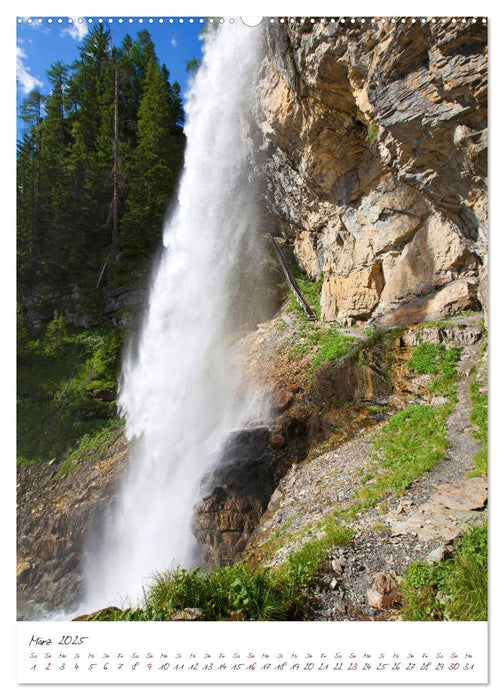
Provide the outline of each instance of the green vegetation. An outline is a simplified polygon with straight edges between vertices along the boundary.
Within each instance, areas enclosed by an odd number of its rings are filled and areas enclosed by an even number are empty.
[[[457,376],[457,366],[460,356],[460,350],[457,348],[447,349],[442,344],[427,343],[423,343],[414,347],[410,358],[407,363],[407,367],[423,374],[428,374],[432,376],[433,380],[427,389],[433,394],[438,394],[446,397],[454,401],[456,400]]]
[[[473,433],[474,438],[483,444],[481,448],[474,456],[473,461],[473,469],[466,474],[467,478],[484,476],[488,470],[488,395],[482,391],[476,380],[474,380],[471,386],[471,392],[472,410],[470,418],[476,429]]]
[[[300,340],[293,346],[289,352],[289,357],[293,360],[298,360],[307,354],[311,354],[311,368],[315,369],[325,362],[340,359],[345,356],[348,352],[355,344],[355,338],[341,334],[337,329],[329,328],[323,329],[315,327],[308,322],[304,322],[300,328]]]
[[[318,571],[321,560],[332,546],[349,543],[352,534],[349,529],[327,524],[327,529],[323,540],[310,541],[299,551],[291,555],[285,563],[276,569],[262,568],[251,569],[245,564],[230,565],[213,571],[202,572],[200,568],[190,571],[178,568],[157,574],[145,596],[145,603],[143,608],[121,610],[109,609],[98,614],[93,620],[130,620],[134,621],[151,620],[170,620],[175,611],[187,608],[200,608],[203,620],[288,620],[303,619],[306,591]]]
[[[325,362],[340,359],[346,355],[350,349],[356,347],[356,338],[341,333],[336,327],[324,327],[307,320],[299,306],[293,294],[289,291],[289,301],[285,309],[286,314],[294,314],[296,334],[298,338],[292,345],[289,351],[289,358],[294,361],[300,360],[305,356],[310,356],[312,370],[316,369]],[[313,299],[307,299],[312,307],[316,308],[319,315],[320,307],[313,304]],[[308,283],[315,285],[316,283]]]
[[[320,338],[316,352],[311,363],[314,369],[318,367],[325,362],[339,359],[346,355],[349,350],[355,343],[355,339],[340,333],[334,329],[328,329]]]
[[[363,476],[361,480],[364,485],[356,494],[356,500],[347,513],[352,516],[357,512],[373,507],[389,494],[399,495],[403,494],[412,481],[431,469],[443,458],[448,445],[446,420],[456,400],[457,369],[460,353],[458,349],[447,349],[440,344],[424,343],[414,347],[410,358],[407,363],[408,368],[424,374],[428,374],[434,379],[429,386],[429,391],[445,396],[451,400],[440,406],[419,405],[409,406],[392,417],[382,429],[374,442],[371,457],[373,471]]]
[[[279,576],[275,571],[267,569],[249,569],[244,565],[235,565],[222,568],[212,572],[190,571],[178,569],[158,575],[147,594],[147,606],[155,610],[163,611],[165,618],[169,619],[171,610],[195,607],[203,609],[203,619],[216,620],[229,619],[254,620],[276,620],[294,618],[299,616],[302,600],[292,584]]]
[[[290,263],[290,270],[302,294],[319,319],[321,318],[320,301],[320,297],[323,281],[322,275],[315,281],[309,279],[305,273],[301,269],[295,260]],[[295,309],[302,311],[293,293],[289,290],[290,306],[291,311]]]
[[[337,546],[347,546],[355,535],[351,528],[339,524],[337,511],[325,516],[317,525],[317,537],[311,538],[300,548],[290,554],[285,564],[278,567],[279,575],[295,582],[298,587],[308,586],[313,580],[318,571],[321,563],[331,549]]]
[[[58,317],[48,324],[44,332],[30,340],[27,331],[23,331],[23,344],[19,347],[17,416],[18,460],[20,464],[62,456],[74,449],[75,443],[84,440],[88,447],[93,439],[103,440],[107,430],[117,427],[115,400],[123,331],[104,324],[91,330],[78,332],[66,326],[62,317]],[[69,468],[65,460],[65,472]]]
[[[482,353],[486,352],[488,349],[488,330],[485,324],[485,321],[482,319],[480,323],[480,327],[484,338],[485,339],[482,343],[481,349]]]
[[[417,325],[417,329],[436,327],[443,329],[447,328],[448,324],[445,320],[440,320],[436,321],[432,321],[422,322]]]
[[[487,620],[487,552],[488,548],[487,525],[470,528],[455,544],[453,556],[444,561],[431,564],[417,562],[410,564],[406,572],[402,586],[403,605],[402,616],[403,620],[418,621],[426,620],[479,621]]]
[[[367,125],[367,129],[366,142],[370,142],[374,141],[377,137],[379,132],[379,128],[377,124],[373,122],[371,122]]]
[[[69,452],[57,472],[56,477],[60,478],[73,471],[85,460],[90,460],[95,457],[100,458],[104,453],[106,449],[112,445],[117,438],[119,431],[123,425],[123,419],[109,420],[103,428],[95,433],[86,433],[79,441],[76,448]]]
[[[201,59],[193,58],[187,61],[186,62],[185,67],[186,71],[190,74],[195,74],[201,65]]]
[[[161,238],[162,222],[182,164],[185,139],[183,132],[184,115],[179,84],[170,82],[167,68],[159,62],[149,32],[140,30],[135,40],[127,34],[119,46],[113,46],[110,30],[100,23],[87,34],[80,45],[78,60],[68,66],[58,61],[47,71],[48,95],[34,88],[20,106],[20,116],[26,126],[17,148],[17,269],[18,296],[17,323],[18,364],[17,431],[19,463],[64,457],[60,475],[79,463],[79,456],[112,438],[117,424],[115,400],[122,332],[105,324],[83,331],[65,326],[62,313],[103,320],[110,294],[135,285],[148,266]],[[47,324],[41,332],[30,326],[32,317],[39,324]]]
[[[449,404],[437,407],[418,405],[408,407],[392,417],[382,429],[374,442],[371,461],[374,466],[371,479],[365,477],[361,480],[366,484],[356,493],[356,501],[349,511],[351,515],[374,506],[388,494],[402,495],[412,481],[431,469],[443,457],[448,446],[446,420],[450,410]]]

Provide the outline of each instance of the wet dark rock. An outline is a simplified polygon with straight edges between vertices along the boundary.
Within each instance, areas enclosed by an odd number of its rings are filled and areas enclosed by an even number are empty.
[[[202,482],[202,492],[206,494],[195,510],[193,530],[200,546],[202,564],[210,568],[232,563],[247,544],[280,480],[295,461],[306,455],[306,429],[300,421],[286,417],[275,428],[273,442],[271,429],[267,426],[251,427],[230,434],[215,468]],[[281,440],[283,450],[278,450],[278,444]]]

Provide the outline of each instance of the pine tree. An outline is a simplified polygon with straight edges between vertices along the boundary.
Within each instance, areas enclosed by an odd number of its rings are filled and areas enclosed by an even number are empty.
[[[162,223],[168,201],[174,190],[176,178],[181,163],[182,143],[179,123],[180,119],[178,90],[169,85],[166,69],[152,58],[147,67],[143,97],[138,112],[138,139],[126,208],[122,223],[121,251],[126,255],[138,255],[143,252],[151,252],[160,238]]]
[[[37,287],[65,294],[75,287],[85,290],[86,299],[95,293],[95,301],[128,267],[134,272],[151,253],[160,239],[162,221],[182,160],[184,140],[182,126],[184,117],[179,85],[170,83],[167,67],[159,65],[149,32],[141,31],[134,42],[128,34],[119,48],[112,48],[110,32],[100,23],[81,43],[78,60],[70,67],[56,62],[47,73],[51,89],[47,98],[35,89],[21,106],[21,115],[28,127],[18,144],[18,278],[21,290],[28,291]],[[140,256],[138,264],[132,256]]]
[[[68,120],[65,113],[64,97],[68,78],[68,68],[58,61],[50,69],[47,74],[51,87],[51,93],[47,99],[45,108],[46,114],[42,125],[41,146],[41,200],[40,223],[44,230],[43,245],[39,262],[44,271],[44,275],[63,286],[69,282],[73,271],[78,263],[79,252],[84,241],[75,235],[74,220],[73,192],[70,186],[70,176],[68,164],[68,155],[71,139]]]
[[[21,105],[20,116],[27,126],[27,130],[18,143],[17,206],[18,236],[18,277],[20,284],[37,274],[37,262],[40,256],[41,240],[41,232],[39,223],[40,201],[40,173],[41,151],[42,115],[44,97],[38,89],[33,89]]]

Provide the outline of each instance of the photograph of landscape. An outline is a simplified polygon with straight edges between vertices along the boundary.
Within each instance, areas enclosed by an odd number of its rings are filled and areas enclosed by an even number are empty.
[[[248,25],[239,17],[132,18],[66,17],[18,18],[17,27],[17,621],[353,621],[487,621],[487,394],[488,331],[487,276],[487,21],[481,17],[306,17],[265,17]]]

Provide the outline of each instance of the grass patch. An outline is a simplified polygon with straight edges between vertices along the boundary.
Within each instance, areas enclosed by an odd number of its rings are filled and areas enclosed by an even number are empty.
[[[450,411],[449,403],[438,407],[423,405],[410,406],[393,416],[376,437],[371,455],[371,462],[374,466],[373,482],[365,484],[356,494],[356,501],[348,510],[350,516],[358,512],[373,507],[389,494],[402,495],[413,480],[433,468],[444,455],[448,446],[446,419]]]
[[[406,572],[402,586],[403,605],[402,610],[402,619],[410,621],[448,620],[455,621],[487,621],[487,568],[488,548],[487,525],[471,528],[456,542],[453,556],[444,561],[431,564],[415,562],[410,564]]]
[[[322,536],[308,540],[301,548],[290,554],[286,562],[278,567],[279,575],[296,583],[296,587],[302,588],[311,584],[319,569],[321,562],[332,548],[339,546],[347,546],[355,535],[351,528],[340,525],[337,520],[337,513],[332,513],[325,516],[318,524],[319,532],[324,534]]]
[[[456,400],[456,393],[458,377],[457,371],[457,367],[460,357],[460,348],[447,349],[443,345],[432,343],[423,343],[414,347],[410,358],[406,364],[407,368],[411,369],[423,374],[430,374],[434,379],[428,387],[429,391],[433,394],[437,394],[448,398],[453,401]]]
[[[447,328],[448,327],[448,323],[446,321],[442,320],[437,320],[439,321],[432,321],[422,322],[418,324],[417,328],[420,329],[426,328],[437,327],[443,329]]]
[[[354,338],[344,335],[333,329],[328,329],[319,340],[316,353],[312,359],[311,363],[313,370],[325,362],[340,359],[346,355],[350,349],[356,342]]]
[[[308,354],[311,354],[311,367],[313,371],[325,362],[337,360],[343,358],[356,344],[356,339],[350,336],[344,335],[332,328],[323,329],[315,328],[308,323],[301,325],[299,329],[301,335],[300,339],[289,351],[289,360],[298,361]]]
[[[367,410],[370,414],[375,415],[379,414],[384,412],[384,406],[376,405],[367,405]]]
[[[294,619],[299,618],[302,601],[294,581],[290,581],[280,576],[275,570],[262,568],[251,570],[244,564],[224,567],[213,572],[203,572],[199,569],[191,571],[177,569],[156,575],[152,586],[146,594],[147,607],[164,615],[164,619],[170,619],[174,611],[189,607],[201,609],[205,620],[227,620],[232,619],[262,621],[270,620]]]
[[[476,380],[474,380],[471,385],[470,391],[472,406],[472,411],[470,417],[471,421],[476,428],[473,433],[474,438],[482,443],[482,448],[473,456],[473,469],[466,474],[466,478],[479,477],[484,476],[488,470],[488,398],[487,394],[482,392]]]

